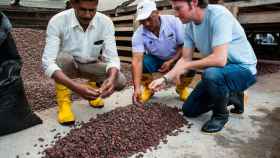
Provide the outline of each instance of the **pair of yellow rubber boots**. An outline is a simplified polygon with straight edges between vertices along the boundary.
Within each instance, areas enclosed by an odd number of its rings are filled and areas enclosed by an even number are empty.
[[[150,89],[148,87],[151,82],[152,82],[153,78],[152,74],[143,74],[141,84],[142,82],[143,88],[143,90],[141,94],[141,98],[140,98],[142,103],[145,103],[153,96],[154,92]],[[188,97],[190,93],[188,87],[191,82],[193,78],[194,77],[183,77],[180,85],[176,85],[176,91],[179,95],[180,100],[185,101]]]
[[[61,84],[57,83],[56,84],[55,86],[56,90],[56,96],[58,107],[58,121],[60,124],[69,125],[74,123],[75,121],[75,117],[71,107],[71,91],[65,86]],[[97,108],[102,108],[104,105],[104,101],[100,97],[94,100],[89,100],[89,103],[92,107]],[[97,88],[96,83],[94,82],[88,82],[87,86],[89,86],[93,88]]]

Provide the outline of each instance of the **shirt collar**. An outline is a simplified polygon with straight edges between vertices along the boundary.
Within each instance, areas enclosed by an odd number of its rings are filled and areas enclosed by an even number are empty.
[[[75,11],[72,7],[71,14],[71,27],[74,28],[80,26],[81,27],[80,23],[79,23],[78,19],[75,14]],[[96,21],[98,17],[96,16],[98,16],[98,12],[96,12],[96,14],[91,21],[89,25],[89,29],[90,28],[92,27],[93,29],[96,24]]]
[[[72,28],[79,26],[80,25],[78,20],[75,14],[75,11],[72,7],[71,12],[71,27],[74,27]]]
[[[160,35],[158,36],[162,36],[162,32],[163,33],[166,35],[164,36],[168,36],[168,32],[166,28],[166,23],[163,17],[161,15],[160,17],[161,22],[160,29]],[[145,36],[151,37],[152,38],[156,38],[154,34],[148,30],[146,29],[142,26],[143,28],[143,33],[141,33]]]

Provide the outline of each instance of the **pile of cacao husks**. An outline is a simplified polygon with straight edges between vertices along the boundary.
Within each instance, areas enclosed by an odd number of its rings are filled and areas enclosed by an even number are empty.
[[[97,118],[93,118],[87,123],[83,123],[80,126],[73,129],[63,138],[59,138],[52,147],[48,148],[44,151],[45,155],[44,158],[91,158],[95,157],[102,158],[118,158],[131,156],[139,152],[144,152],[150,149],[156,149],[160,142],[160,141],[167,142],[167,135],[177,135],[184,130],[181,129],[184,125],[191,125],[179,114],[179,110],[177,108],[173,108],[157,103],[152,103],[143,107],[139,107],[132,105],[118,108],[105,114],[97,115]]]
[[[50,79],[44,75],[41,65],[41,60],[43,51],[45,44],[45,30],[40,30],[24,28],[14,28],[12,34],[16,42],[17,47],[22,59],[23,65],[21,73],[24,82],[25,90],[28,101],[31,106],[32,110],[39,111],[50,108],[56,106],[55,95],[54,82]],[[130,86],[132,82],[131,81],[130,64],[124,63],[122,65],[123,70],[122,71],[127,78],[128,82],[127,86]],[[72,97],[76,99],[80,99],[78,96],[74,97]]]

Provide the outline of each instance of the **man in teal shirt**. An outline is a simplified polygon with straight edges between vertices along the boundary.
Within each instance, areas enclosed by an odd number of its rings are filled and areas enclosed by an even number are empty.
[[[243,113],[243,91],[256,82],[256,66],[257,60],[253,50],[247,39],[244,31],[240,24],[232,14],[225,7],[218,5],[208,5],[206,0],[171,0],[172,5],[181,21],[186,24],[185,30],[183,55],[172,70],[167,73],[164,77],[154,81],[149,86],[156,91],[161,89],[165,83],[179,77],[183,73],[191,69],[204,69],[202,76],[202,80],[200,81],[182,107],[185,116],[190,117],[196,117],[211,110],[213,114],[210,120],[203,125],[202,132],[212,133],[220,131],[228,121],[229,113],[227,109],[227,105],[232,103],[234,107],[231,112],[240,114]],[[200,60],[191,61],[194,48],[198,49],[200,53],[204,54],[206,57]]]

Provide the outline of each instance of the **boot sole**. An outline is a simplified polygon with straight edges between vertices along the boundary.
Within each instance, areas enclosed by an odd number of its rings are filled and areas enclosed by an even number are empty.
[[[232,109],[229,110],[230,114],[237,115],[241,115],[245,112],[244,111],[240,113],[236,112],[232,112]]]
[[[90,105],[90,107],[97,109],[100,109],[104,107],[104,105],[102,106],[94,106]]]
[[[60,123],[61,125],[66,126],[70,126],[75,124],[75,121],[70,121],[68,122]]]
[[[223,129],[217,132],[211,132],[213,133],[209,132],[206,132],[201,130],[202,133],[206,135],[213,135],[211,136],[216,135],[217,135],[221,133],[224,129],[228,127],[227,123],[226,123],[223,128]]]
[[[243,113],[236,113],[230,112],[231,115],[235,115],[239,116],[243,115],[244,111]]]

